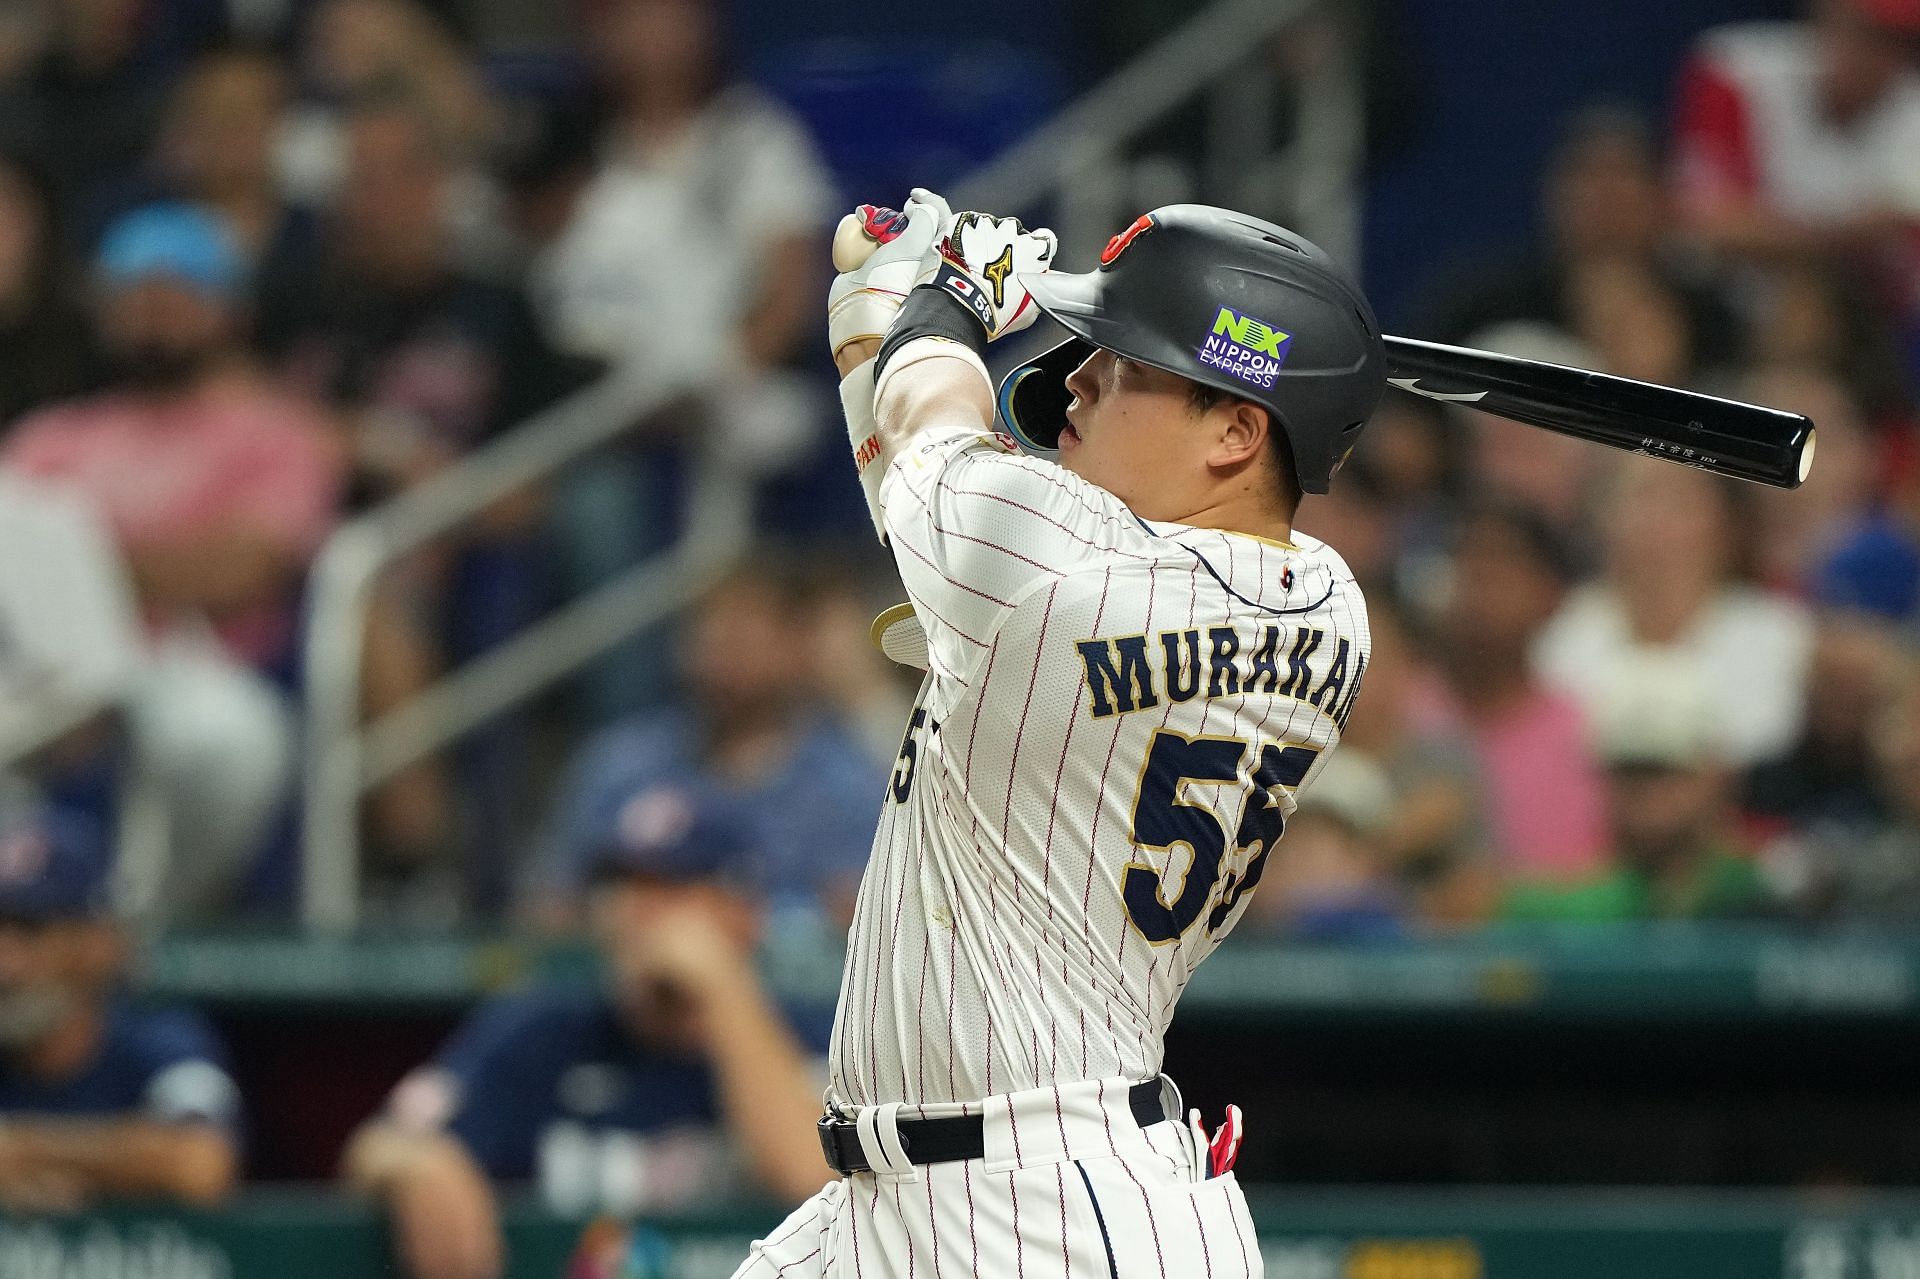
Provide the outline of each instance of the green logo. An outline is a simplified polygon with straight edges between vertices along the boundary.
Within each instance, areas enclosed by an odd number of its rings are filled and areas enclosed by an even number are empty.
[[[1290,341],[1290,335],[1275,329],[1261,321],[1237,313],[1228,307],[1221,306],[1212,329],[1213,335],[1226,337],[1231,341],[1249,350],[1270,356],[1277,360],[1284,359],[1283,345]]]

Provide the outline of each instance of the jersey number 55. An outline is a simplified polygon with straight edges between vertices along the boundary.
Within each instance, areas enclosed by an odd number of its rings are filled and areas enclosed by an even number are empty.
[[[1187,736],[1165,729],[1154,735],[1132,815],[1134,845],[1144,850],[1170,850],[1180,843],[1190,847],[1193,859],[1175,899],[1167,900],[1162,873],[1139,861],[1127,864],[1121,890],[1129,918],[1148,941],[1157,945],[1175,941],[1206,913],[1209,932],[1218,932],[1242,897],[1257,886],[1270,850],[1284,832],[1283,793],[1300,785],[1320,751],[1314,747],[1282,743],[1262,743],[1251,779],[1252,787],[1231,847],[1248,855],[1237,873],[1229,873],[1227,834],[1218,815],[1181,794],[1183,783],[1233,783],[1238,777],[1250,744],[1236,738]],[[1205,908],[1224,873],[1230,879],[1210,913]]]

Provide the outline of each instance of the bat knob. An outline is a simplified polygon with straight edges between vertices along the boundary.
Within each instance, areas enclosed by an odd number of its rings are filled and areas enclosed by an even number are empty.
[[[832,262],[836,271],[843,273],[858,269],[868,259],[878,246],[878,241],[867,233],[864,220],[859,213],[849,213],[840,220],[832,240]]]
[[[840,220],[833,239],[832,258],[836,270],[842,273],[855,270],[865,263],[879,245],[891,242],[908,227],[908,219],[905,213],[888,207],[864,204]]]

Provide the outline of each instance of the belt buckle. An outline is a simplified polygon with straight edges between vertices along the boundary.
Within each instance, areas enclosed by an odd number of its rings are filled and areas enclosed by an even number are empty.
[[[865,1169],[864,1159],[856,1160],[850,1158],[840,1145],[843,1136],[854,1132],[853,1126],[829,1113],[818,1119],[816,1127],[823,1153],[829,1167],[842,1176]],[[859,1149],[855,1139],[855,1150]]]
[[[835,1119],[830,1115],[822,1115],[817,1122],[816,1129],[823,1153],[829,1166],[837,1172],[842,1172],[837,1144],[834,1137]]]

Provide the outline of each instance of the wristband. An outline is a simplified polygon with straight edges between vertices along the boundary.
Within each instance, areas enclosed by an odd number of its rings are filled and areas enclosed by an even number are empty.
[[[882,343],[875,361],[876,382],[883,377],[889,360],[899,348],[918,338],[938,337],[960,344],[983,363],[988,343],[987,331],[973,311],[948,287],[937,283],[918,286],[909,293]]]

